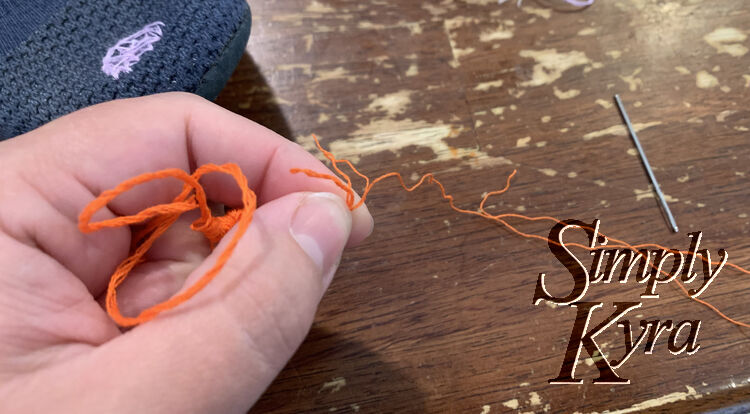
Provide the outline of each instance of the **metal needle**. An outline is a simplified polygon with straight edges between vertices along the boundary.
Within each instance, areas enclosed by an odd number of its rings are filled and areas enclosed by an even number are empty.
[[[661,205],[668,219],[673,231],[676,233],[678,232],[678,227],[672,214],[664,195],[661,190],[654,174],[641,145],[634,129],[624,107],[619,95],[615,94],[614,97],[621,115],[633,140],[649,178],[658,197]]]

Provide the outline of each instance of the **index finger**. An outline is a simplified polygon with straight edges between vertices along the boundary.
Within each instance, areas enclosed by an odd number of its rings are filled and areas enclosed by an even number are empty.
[[[62,124],[55,130],[49,125],[37,131],[49,139],[45,147],[65,169],[96,195],[133,176],[166,168],[180,168],[191,172],[198,166],[209,163],[221,164],[231,162],[238,164],[248,179],[249,186],[257,193],[261,204],[290,193],[302,191],[330,192],[344,196],[344,192],[329,181],[290,173],[290,168],[303,168],[327,174],[333,174],[322,163],[301,147],[264,127],[191,94],[170,93],[145,97],[115,101],[88,108],[55,121]],[[123,215],[133,214],[148,206],[171,201],[181,187],[180,183],[167,181],[144,184],[113,200],[109,206],[113,212]],[[202,180],[210,199],[229,205],[239,205],[240,192],[231,178],[213,174]],[[372,226],[372,219],[365,206],[354,213],[352,242],[358,242],[369,234]],[[58,131],[71,131],[72,137]]]
[[[253,122],[232,113],[193,95],[172,93],[110,102],[75,112],[19,137],[1,143],[0,162],[9,177],[19,178],[0,187],[0,219],[13,237],[39,247],[80,278],[94,296],[102,292],[107,283],[104,279],[129,252],[130,232],[124,229],[111,229],[83,236],[78,229],[78,218],[84,207],[103,191],[113,188],[123,181],[141,174],[171,168],[179,168],[189,172],[206,163],[222,164],[232,162],[239,165],[261,204],[293,192],[332,192],[345,198],[345,193],[329,181],[310,178],[302,174],[291,174],[289,168],[303,168],[330,174],[324,165],[298,145]],[[121,215],[131,215],[153,205],[171,202],[182,188],[182,183],[174,179],[162,179],[141,184],[114,199],[94,217],[95,221]],[[209,199],[232,206],[239,204],[239,192],[232,178],[213,175],[201,180]],[[352,212],[352,230],[348,245],[360,243],[372,230],[372,218],[364,206]]]

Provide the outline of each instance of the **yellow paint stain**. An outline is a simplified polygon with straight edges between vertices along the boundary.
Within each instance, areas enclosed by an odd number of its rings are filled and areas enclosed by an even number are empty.
[[[447,13],[448,10],[445,9],[436,5],[433,5],[429,3],[422,3],[421,7],[434,16],[438,16]]]
[[[594,62],[590,65],[585,66],[583,71],[584,73],[588,73],[594,69],[600,69],[604,67],[604,64],[600,62]]]
[[[453,158],[450,153],[449,148],[442,140],[452,135],[451,126],[440,123],[432,124],[423,121],[379,119],[372,121],[368,124],[361,127],[346,139],[337,140],[330,143],[330,150],[340,158],[346,158],[357,163],[361,157],[387,151],[398,153],[401,149],[411,146],[426,147],[432,149],[438,159],[445,160]],[[309,150],[315,149],[315,144],[311,137],[299,137],[298,142]]]
[[[702,395],[697,393],[693,387],[686,385],[687,392],[676,392],[664,395],[660,397],[648,400],[635,404],[630,407],[623,409],[611,411],[608,411],[608,414],[628,414],[645,410],[684,400],[693,399],[698,399],[702,397]]]
[[[647,189],[643,190],[639,189],[634,189],[634,193],[636,197],[636,201],[640,201],[646,199],[653,198],[655,197],[653,188],[650,184]],[[679,202],[679,199],[666,194],[664,194],[664,197],[667,202]]]
[[[494,168],[499,166],[510,165],[515,164],[510,160],[501,156],[489,156],[483,152],[476,155],[470,159],[467,163],[469,167],[473,169]],[[463,167],[455,167],[452,169],[445,170],[445,172],[459,171]]]
[[[553,169],[547,168],[543,168],[545,169],[539,169],[538,171],[548,176],[553,177],[557,175],[557,171],[556,171]]]
[[[528,7],[523,7],[522,10],[528,14],[531,14],[545,19],[549,19],[551,16],[551,9],[545,8],[538,8],[527,6]]]
[[[744,55],[748,52],[748,48],[741,44],[747,39],[747,35],[743,32],[735,28],[725,27],[721,27],[704,36],[704,41],[716,49],[718,53],[723,53],[728,54],[734,57],[739,57]]]
[[[324,69],[316,70],[315,75],[313,79],[314,82],[320,82],[334,80],[345,79],[349,82],[356,82],[356,76],[353,75],[345,68],[341,66],[333,69]]]
[[[311,34],[307,34],[302,37],[305,42],[305,48],[306,52],[310,52],[312,48],[313,42],[313,35]]]
[[[627,83],[630,91],[636,91],[638,88],[643,86],[643,83],[641,79],[636,76],[643,70],[640,66],[639,68],[635,69],[633,73],[629,75],[623,75],[619,76],[621,80]]]
[[[582,36],[588,36],[593,35],[597,33],[597,29],[592,27],[588,27],[590,28],[585,28],[578,31],[577,35]]]
[[[551,118],[551,116],[545,115],[546,116],[542,116],[541,121],[542,123],[546,123],[550,122]]]
[[[503,80],[497,80],[495,81],[483,82],[474,87],[474,90],[481,91],[487,91],[492,88],[494,88],[501,87],[503,84]]]
[[[519,401],[516,399],[512,399],[502,403],[502,405],[513,410],[518,409],[519,405]]]
[[[411,63],[405,74],[408,77],[410,77],[418,75],[419,73],[418,65],[415,63]]]
[[[607,109],[612,108],[613,104],[610,101],[602,99],[598,99],[594,102],[599,105],[603,108]]]
[[[276,14],[271,17],[271,21],[278,22],[294,23],[295,25],[300,26],[303,24],[304,15],[300,13],[294,13],[292,14]]]
[[[514,37],[514,31],[512,26],[506,25],[501,23],[496,29],[482,31],[479,36],[479,40],[482,42],[489,42],[497,40],[501,40],[510,39]]]
[[[533,67],[531,79],[520,84],[522,87],[533,86],[539,86],[552,83],[561,78],[563,72],[574,67],[587,65],[593,63],[582,51],[559,52],[555,49],[545,49],[543,50],[523,50],[518,53],[521,57],[534,59],[536,63]]]
[[[457,60],[464,56],[469,55],[476,51],[476,49],[471,47],[467,48],[457,48],[453,47],[452,50],[455,59]]]
[[[725,110],[716,115],[716,121],[719,122],[723,122],[730,116],[737,112],[738,111],[732,110]]]
[[[681,74],[685,75],[689,75],[691,72],[686,67],[682,66],[677,66],[676,65],[675,70]]]
[[[515,89],[512,88],[508,90],[508,93],[512,96],[518,99],[519,98],[525,94],[526,92],[525,90]]]
[[[530,142],[532,138],[529,136],[526,137],[517,139],[516,146],[516,148],[528,147]]]
[[[541,399],[538,393],[534,392],[530,392],[529,394],[530,398],[530,404],[533,406],[541,405]]]
[[[622,53],[621,51],[617,50],[611,50],[604,53],[612,59],[618,59],[621,57]]]
[[[381,30],[397,28],[404,28],[408,29],[411,35],[415,35],[423,33],[422,32],[421,22],[414,22],[400,21],[394,24],[388,25],[378,23],[374,23],[369,21],[360,21],[357,25],[357,29],[370,30]]]
[[[583,136],[583,140],[590,140],[601,137],[611,135],[621,136],[625,136],[628,134],[627,130],[624,125],[620,125],[618,124],[601,130],[588,133]],[[637,123],[633,124],[633,127],[636,132],[639,132],[652,127],[657,126],[663,123],[659,121],[652,121],[654,122],[642,123]]]
[[[473,169],[489,168],[501,165],[512,165],[513,162],[501,156],[490,156],[486,153],[472,148],[454,148],[448,145],[444,140],[458,136],[464,129],[459,125],[445,124],[441,122],[433,123],[408,119],[395,120],[391,119],[376,119],[358,129],[346,138],[333,141],[329,143],[330,150],[339,158],[345,158],[357,163],[362,157],[383,152],[399,153],[404,149],[410,147],[419,147],[431,149],[434,154],[433,158],[419,161],[423,164],[460,159]],[[311,150],[315,147],[312,137],[306,136],[300,136],[297,141],[304,147]],[[463,167],[457,166],[458,171]],[[449,172],[450,168],[443,171]]]
[[[718,79],[716,77],[704,70],[702,70],[696,74],[696,86],[703,89],[708,89],[713,88],[719,85]]]
[[[346,379],[343,377],[339,377],[331,379],[333,380],[324,383],[319,390],[318,393],[328,390],[332,393],[338,392],[342,387],[346,386]]]
[[[408,106],[411,102],[411,94],[414,92],[407,90],[402,90],[396,92],[377,97],[371,101],[371,102],[365,110],[369,112],[378,112],[385,111],[388,117],[393,117],[393,116],[405,113]]]
[[[334,8],[323,4],[315,0],[313,0],[305,9],[306,12],[311,13],[331,13],[337,11]]]
[[[472,17],[467,17],[459,15],[455,17],[444,20],[444,27],[446,31],[450,31],[461,27],[468,24],[473,24],[478,23],[479,19]]]
[[[306,75],[311,75],[312,73],[311,64],[281,64],[276,66],[276,71],[293,71],[299,69]]]
[[[557,98],[561,100],[565,100],[573,98],[579,95],[580,95],[581,91],[576,89],[571,89],[567,91],[563,91],[559,89],[555,86],[553,89],[554,94]]]

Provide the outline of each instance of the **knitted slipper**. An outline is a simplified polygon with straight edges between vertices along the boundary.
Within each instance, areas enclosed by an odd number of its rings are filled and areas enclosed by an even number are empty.
[[[0,132],[0,140],[19,135],[58,117],[86,106],[119,98],[133,97],[168,91],[188,91],[212,100],[218,95],[241,58],[250,33],[251,15],[246,0],[0,0]]]

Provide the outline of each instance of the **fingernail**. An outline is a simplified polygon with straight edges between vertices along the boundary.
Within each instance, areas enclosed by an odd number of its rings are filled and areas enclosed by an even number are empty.
[[[352,218],[350,212],[341,198],[331,193],[311,193],[304,198],[293,215],[290,226],[290,232],[299,245],[318,267],[322,273],[324,286],[328,286],[332,278],[350,234],[352,225]]]

